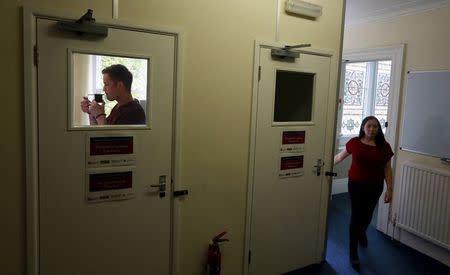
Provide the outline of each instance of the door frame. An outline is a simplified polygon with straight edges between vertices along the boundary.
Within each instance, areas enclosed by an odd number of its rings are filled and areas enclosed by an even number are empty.
[[[391,59],[391,80],[390,97],[388,103],[388,112],[387,116],[389,125],[388,124],[389,133],[386,137],[395,153],[397,145],[399,110],[399,102],[400,98],[403,62],[405,44],[397,44],[393,45],[379,47],[359,49],[353,49],[343,50],[343,60],[350,62],[356,62],[373,61],[387,59]],[[379,200],[377,222],[376,228],[386,234],[388,234],[391,221],[392,203],[386,204],[382,202],[383,198],[382,195]],[[391,161],[392,165],[393,173],[395,175],[396,154]],[[343,94],[343,88],[338,92]],[[345,68],[341,71],[345,74]]]
[[[256,141],[257,99],[259,83],[260,50],[263,48],[281,48],[286,45],[299,44],[302,43],[285,43],[269,41],[255,40],[254,47],[254,61],[253,72],[252,95],[251,118],[249,157],[249,162],[247,176],[247,190],[246,219],[243,260],[243,274],[248,274],[249,270],[251,232],[251,226],[254,180],[255,155]],[[325,143],[324,156],[324,171],[331,171],[333,163],[336,127],[336,117],[338,93],[339,67],[339,61],[340,59],[334,51],[326,49],[309,48],[301,48],[296,50],[302,53],[317,55],[330,57],[330,71],[328,93],[332,100],[328,100]],[[320,244],[324,248],[322,252],[318,251],[316,258],[319,263],[325,259],[327,235],[326,234],[328,210],[328,204],[331,192],[331,177],[323,177],[322,183],[322,191],[320,202],[320,216],[319,227],[323,234],[320,234],[318,240],[318,247]]]
[[[63,19],[77,20],[81,14],[68,13],[55,10],[43,10],[26,6],[22,7],[23,20],[23,56],[25,124],[25,143],[26,183],[26,252],[27,262],[26,275],[39,275],[39,212],[38,189],[38,127],[37,92],[38,88],[37,77],[37,68],[35,64],[35,53],[37,19],[41,18],[54,20]],[[172,35],[175,39],[175,65],[173,122],[172,167],[172,177],[173,181],[171,190],[178,190],[181,186],[181,137],[182,121],[181,117],[182,107],[182,63],[183,33],[179,30],[172,28],[136,25],[128,23],[115,19],[107,19],[101,18],[98,22],[114,27],[130,30],[150,32],[166,35]],[[178,274],[179,244],[179,205],[170,193],[171,231],[170,252],[171,256],[170,261],[171,274]]]

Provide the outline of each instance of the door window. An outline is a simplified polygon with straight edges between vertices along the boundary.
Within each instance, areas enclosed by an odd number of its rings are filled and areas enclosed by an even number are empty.
[[[72,94],[71,98],[72,112],[72,127],[97,126],[91,122],[89,115],[81,110],[80,103],[85,97],[90,101],[103,101],[104,111],[107,118],[110,114],[112,109],[117,104],[117,100],[109,100],[104,91],[103,75],[102,70],[112,65],[120,64],[126,67],[132,75],[131,94],[133,99],[137,100],[147,116],[147,101],[149,98],[148,90],[149,58],[144,58],[128,57],[108,55],[74,52],[72,55]]]
[[[313,95],[315,74],[302,72],[281,70],[277,70],[276,75],[274,111],[274,122],[295,122],[312,121],[312,113]]]

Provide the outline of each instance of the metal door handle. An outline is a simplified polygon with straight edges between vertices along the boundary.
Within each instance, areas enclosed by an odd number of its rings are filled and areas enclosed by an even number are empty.
[[[159,197],[161,198],[165,197],[166,185],[166,177],[165,175],[161,175],[160,177],[159,175],[159,184],[151,184],[150,187],[158,187],[159,189]]]
[[[164,187],[165,187],[165,183],[163,184],[149,185],[152,187],[161,187],[159,188]]]
[[[324,164],[321,159],[317,159],[317,164],[314,166],[312,166],[316,169],[314,169],[317,176],[320,176],[321,174],[321,169]]]

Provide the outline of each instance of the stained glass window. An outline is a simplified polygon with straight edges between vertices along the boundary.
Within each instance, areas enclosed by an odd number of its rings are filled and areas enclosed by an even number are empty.
[[[345,80],[343,102],[343,116],[341,130],[342,135],[353,135],[358,133],[361,122],[364,112],[364,95],[366,94],[367,86],[367,63],[350,63],[346,65],[345,76]]]
[[[387,120],[388,105],[390,88],[391,63],[390,59],[389,61],[379,61],[377,65],[377,73],[375,103],[374,110],[374,114],[379,120],[384,133],[385,131],[385,124]]]
[[[372,115],[376,116],[379,120],[385,133],[385,123],[387,120],[387,116],[390,87],[391,61],[387,60],[385,61],[357,62],[353,63],[346,63],[345,68],[345,78],[342,102],[342,120],[340,132],[342,136],[353,136],[358,135],[362,119],[367,116]]]

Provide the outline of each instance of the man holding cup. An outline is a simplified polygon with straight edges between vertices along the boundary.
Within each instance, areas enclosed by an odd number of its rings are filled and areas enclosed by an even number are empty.
[[[117,101],[117,104],[113,108],[107,117],[105,113],[104,105],[99,102],[97,97],[92,101],[85,97],[83,99],[80,104],[82,111],[89,114],[90,124],[93,125],[138,125],[145,124],[146,120],[145,112],[138,100],[134,99],[131,94],[131,86],[133,77],[130,71],[122,64],[114,64],[102,70],[104,87],[103,90],[106,96],[109,101]]]

